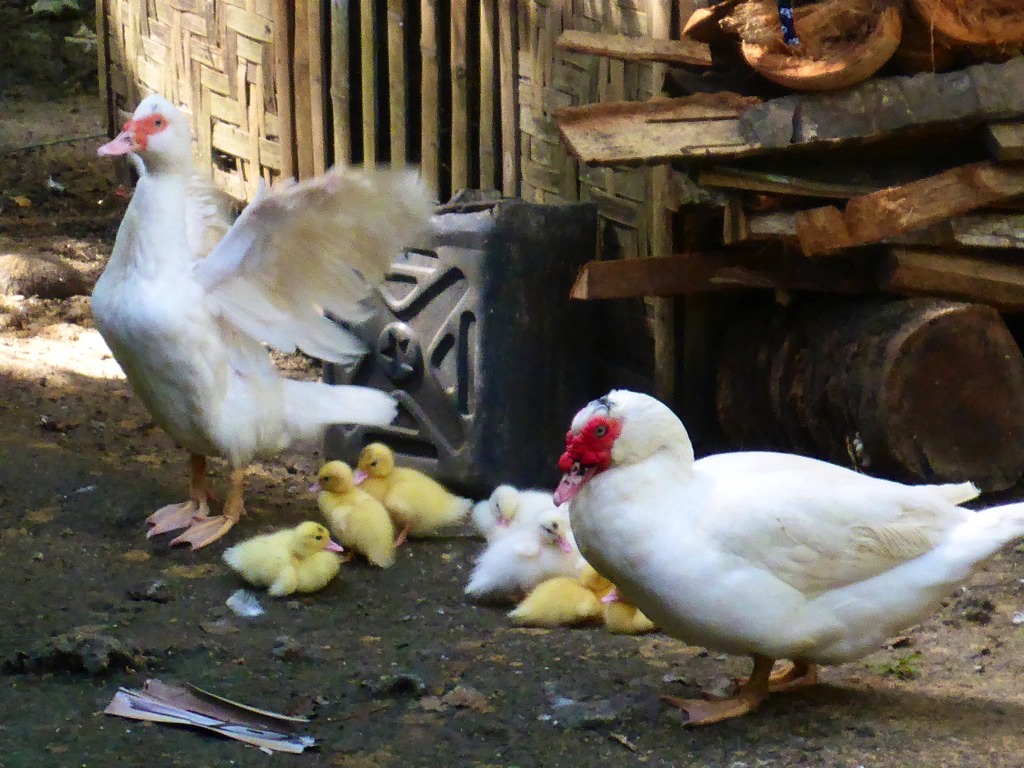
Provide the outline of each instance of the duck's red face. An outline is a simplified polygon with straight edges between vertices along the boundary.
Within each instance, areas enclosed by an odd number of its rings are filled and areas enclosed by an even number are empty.
[[[560,458],[558,465],[564,476],[554,494],[554,500],[557,505],[567,502],[595,475],[609,467],[612,460],[612,447],[622,431],[621,422],[603,413],[592,417],[577,431],[569,431],[566,436],[566,449]]]
[[[161,113],[154,113],[145,117],[128,121],[119,135],[106,144],[97,149],[97,153],[102,156],[115,156],[127,154],[131,152],[146,152],[151,137],[165,130],[168,125],[168,121]]]

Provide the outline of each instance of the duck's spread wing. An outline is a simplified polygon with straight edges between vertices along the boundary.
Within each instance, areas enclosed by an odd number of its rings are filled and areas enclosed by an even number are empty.
[[[232,225],[231,199],[204,177],[194,173],[190,181],[186,199],[186,236],[190,251],[195,259],[200,259],[208,255],[225,236]]]
[[[843,587],[879,575],[936,547],[951,526],[968,513],[929,497],[889,487],[865,488],[862,484],[808,487],[796,477],[783,476],[772,479],[762,478],[756,486],[740,483],[720,488],[707,514],[702,516],[699,525],[721,551],[746,566],[761,568],[808,596]]]
[[[318,178],[276,187],[249,205],[209,256],[196,266],[197,277],[206,289],[211,309],[246,334],[288,353],[298,348],[320,359],[342,363],[350,362],[364,353],[360,341],[325,316],[325,311],[337,318],[356,323],[366,313],[359,304],[381,280],[394,258],[426,228],[433,205],[431,196],[413,170],[334,169]]]

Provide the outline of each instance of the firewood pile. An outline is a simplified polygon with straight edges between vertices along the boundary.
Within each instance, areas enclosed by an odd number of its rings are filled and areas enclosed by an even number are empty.
[[[672,164],[672,197],[678,210],[721,221],[714,236],[686,234],[683,254],[645,264],[592,262],[573,288],[577,298],[680,294],[738,286],[863,294],[936,295],[987,303],[1002,310],[1024,310],[1024,91],[1024,3],[1013,0],[823,0],[794,8],[799,46],[782,43],[775,0],[730,0],[694,11],[679,41],[665,42],[564,32],[558,44],[562,49],[670,63],[665,98],[652,101],[588,104],[560,109],[556,117],[562,138],[578,161],[593,168]]]
[[[790,449],[903,479],[936,481],[973,480],[986,490],[1007,488],[1019,480],[1024,464],[1024,356],[1006,324],[1007,313],[1024,311],[1024,2],[1017,0],[822,0],[792,9],[799,45],[784,44],[775,0],[729,0],[693,13],[676,42],[564,33],[557,44],[565,50],[667,63],[665,96],[651,101],[585,104],[562,108],[556,116],[561,138],[581,165],[603,168],[670,165],[671,253],[657,258],[590,261],[579,274],[571,294],[580,300],[743,291],[722,322],[691,310],[711,303],[687,303],[686,339],[703,338],[716,384],[707,388],[696,365],[681,383],[687,393],[713,388],[711,396],[689,403],[695,413],[715,412],[730,447]]]

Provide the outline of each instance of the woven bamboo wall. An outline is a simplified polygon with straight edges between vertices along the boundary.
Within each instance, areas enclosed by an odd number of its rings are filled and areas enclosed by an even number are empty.
[[[97,11],[100,47],[101,87],[107,100],[112,129],[122,124],[143,96],[157,91],[181,106],[191,118],[197,159],[201,168],[208,164],[216,183],[237,199],[250,199],[261,177],[268,178],[281,172],[283,162],[274,56],[274,9],[270,0],[98,0]]]

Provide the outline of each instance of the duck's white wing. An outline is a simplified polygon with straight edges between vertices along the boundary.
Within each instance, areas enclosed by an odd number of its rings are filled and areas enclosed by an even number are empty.
[[[207,256],[226,235],[232,224],[231,199],[223,192],[215,187],[210,180],[195,173],[190,181],[186,199],[186,237],[190,251],[195,258],[199,259]]]
[[[809,597],[871,578],[931,550],[943,539],[949,529],[971,514],[929,494],[917,494],[912,487],[896,487],[886,482],[872,488],[860,483],[845,485],[810,484],[799,474],[782,473],[775,476],[760,476],[753,482],[720,483],[696,525],[726,555],[753,567],[761,568]]]
[[[248,206],[209,256],[196,266],[196,277],[207,290],[210,309],[246,334],[288,353],[297,349],[327,361],[347,363],[363,354],[362,343],[323,314],[354,322],[366,314],[359,303],[382,278],[394,258],[426,228],[434,201],[413,170],[335,169],[316,179],[280,185]]]

